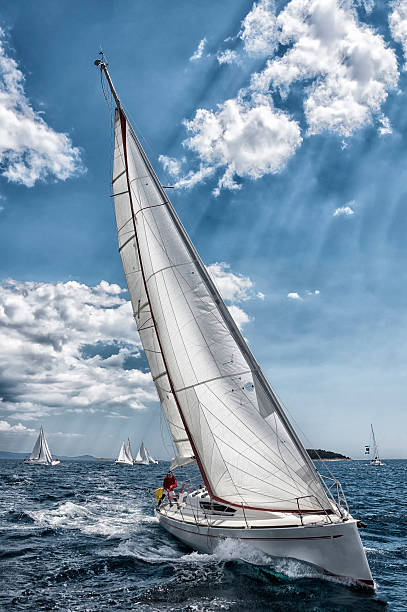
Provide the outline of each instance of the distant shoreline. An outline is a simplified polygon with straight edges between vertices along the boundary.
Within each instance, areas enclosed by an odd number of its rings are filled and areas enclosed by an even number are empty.
[[[342,457],[340,458],[313,458],[314,461],[335,462],[336,461],[353,461],[353,458],[349,457]]]

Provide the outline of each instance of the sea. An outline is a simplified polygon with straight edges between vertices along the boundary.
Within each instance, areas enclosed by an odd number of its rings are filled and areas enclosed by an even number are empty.
[[[0,460],[0,611],[121,611],[125,610],[150,611],[288,611],[407,611],[407,513],[406,498],[407,460],[387,460],[382,468],[375,468],[362,461],[331,462],[329,466],[342,483],[352,514],[367,523],[361,534],[376,585],[375,591],[344,585],[318,575],[308,566],[300,562],[267,558],[226,539],[213,554],[201,554],[189,549],[163,530],[155,519],[149,491],[159,486],[168,468],[167,461],[154,466],[116,466],[110,462],[63,462],[58,467],[25,466],[22,461]]]

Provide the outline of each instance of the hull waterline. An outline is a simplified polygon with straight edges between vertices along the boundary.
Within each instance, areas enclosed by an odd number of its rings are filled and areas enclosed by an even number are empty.
[[[193,549],[205,553],[213,553],[221,542],[227,539],[238,540],[253,549],[271,557],[297,560],[309,564],[323,574],[334,577],[338,580],[374,589],[374,583],[358,531],[356,519],[351,519],[333,524],[313,525],[308,526],[256,528],[214,527],[186,522],[157,511],[157,516],[162,527],[174,536]]]

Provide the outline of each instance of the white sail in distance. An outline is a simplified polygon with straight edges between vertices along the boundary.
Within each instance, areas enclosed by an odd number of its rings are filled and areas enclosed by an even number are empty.
[[[44,432],[41,426],[40,432],[31,454],[29,460],[38,462],[39,463],[52,464],[52,456],[46,440]]]
[[[158,393],[178,454],[174,464],[185,464],[195,457],[211,497],[228,504],[275,511],[298,510],[313,512],[322,507],[332,512],[331,503],[312,462],[289,422],[274,393],[244,340],[171,205],[121,107],[115,112],[113,182],[114,200],[119,246],[135,319]]]
[[[147,448],[145,448],[146,455],[149,462],[154,464],[158,464],[158,461],[154,458],[151,455]]]
[[[142,442],[135,459],[134,462],[136,464],[149,465],[149,460],[144,444],[144,442]]]
[[[129,463],[133,464],[133,458],[131,448],[130,440],[128,438],[128,441],[126,449],[126,455],[129,462]]]
[[[133,459],[129,457],[128,450],[128,449],[125,442],[123,440],[118,457],[115,462],[115,463],[120,464],[125,464],[132,465],[133,463]]]

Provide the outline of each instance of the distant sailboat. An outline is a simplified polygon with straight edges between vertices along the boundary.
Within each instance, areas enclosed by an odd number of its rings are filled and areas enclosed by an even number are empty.
[[[191,547],[202,552],[212,552],[218,543],[227,538],[243,542],[268,555],[305,561],[323,573],[373,587],[373,580],[358,531],[358,521],[350,515],[338,481],[333,479],[330,489],[326,487],[207,271],[151,165],[115,91],[103,57],[95,61],[106,78],[116,105],[114,123],[113,193],[120,252],[137,327],[177,453],[173,465],[181,466],[196,461],[205,486],[179,495],[177,504],[163,503],[156,509],[156,517],[165,529]],[[147,464],[148,458],[142,443],[135,462]]]
[[[24,460],[24,463],[28,465],[42,465],[55,466],[61,463],[59,459],[53,460],[48,444],[46,440],[44,432],[41,426],[40,432],[30,457]]]
[[[378,447],[375,436],[373,428],[373,426],[371,423],[371,435],[373,451],[373,457],[370,461],[370,465],[375,466],[381,466],[385,465],[381,462],[379,455]],[[370,454],[370,445],[366,445],[365,448],[365,454]]]
[[[149,461],[148,452],[144,445],[144,444],[143,440],[134,461],[134,464],[145,465],[149,465]]]
[[[133,465],[134,461],[132,456],[130,444],[130,440],[128,440],[127,446],[125,441],[123,441],[123,442],[120,449],[119,455],[115,462],[115,464],[122,465]]]

